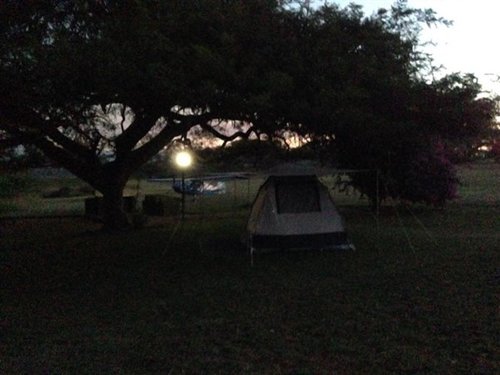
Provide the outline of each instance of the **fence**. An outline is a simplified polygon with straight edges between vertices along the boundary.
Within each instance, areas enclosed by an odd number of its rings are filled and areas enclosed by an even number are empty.
[[[16,198],[3,199],[0,203],[0,217],[44,217],[86,215],[85,203],[87,199],[87,212],[90,198],[95,198],[95,194],[75,196],[64,196],[48,197],[44,192],[43,182],[39,186],[26,193],[21,193]],[[209,195],[186,195],[185,206],[185,215],[197,215],[208,216],[220,213],[248,214],[250,208],[259,188],[266,178],[261,175],[252,175],[248,178],[236,178],[225,181],[225,193]],[[131,180],[123,193],[127,197],[134,197],[136,202],[136,210],[141,211],[144,204],[146,213],[165,216],[174,216],[180,214],[181,195],[173,190],[171,181],[155,182],[143,180]],[[359,193],[353,190],[338,188],[336,175],[321,176],[321,181],[327,186],[337,206],[368,206],[367,198],[360,198]],[[58,181],[51,180],[50,184],[56,188],[70,184],[76,185],[78,181],[75,177],[71,181],[66,178]]]

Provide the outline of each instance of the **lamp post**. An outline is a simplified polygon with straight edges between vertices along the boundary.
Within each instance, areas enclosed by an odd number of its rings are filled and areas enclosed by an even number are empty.
[[[176,165],[180,168],[181,172],[181,191],[182,195],[181,202],[181,217],[184,221],[185,213],[185,176],[184,172],[192,163],[192,156],[188,151],[184,150],[179,152],[175,156],[175,161]]]

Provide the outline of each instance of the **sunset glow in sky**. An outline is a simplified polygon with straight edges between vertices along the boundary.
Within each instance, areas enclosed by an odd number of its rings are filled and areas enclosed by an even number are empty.
[[[409,6],[415,8],[431,8],[436,11],[438,15],[446,19],[453,21],[453,25],[449,27],[442,26],[425,29],[422,35],[422,41],[433,41],[437,45],[427,47],[426,51],[432,54],[437,65],[443,65],[446,69],[443,73],[459,72],[474,73],[478,78],[484,89],[500,95],[500,82],[496,81],[500,75],[500,0],[408,0]],[[394,2],[393,0],[333,0],[332,2],[344,7],[352,2],[362,5],[365,14],[370,15],[378,9],[383,8],[389,9]]]

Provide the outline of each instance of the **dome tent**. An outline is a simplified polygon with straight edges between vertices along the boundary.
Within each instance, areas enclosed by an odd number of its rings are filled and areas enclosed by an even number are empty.
[[[315,174],[283,174],[269,176],[259,190],[253,204],[247,226],[247,242],[251,252],[266,249],[354,249],[348,240],[343,221],[332,200],[327,188],[319,180]]]

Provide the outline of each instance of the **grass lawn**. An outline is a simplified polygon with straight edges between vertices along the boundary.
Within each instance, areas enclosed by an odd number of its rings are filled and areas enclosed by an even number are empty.
[[[409,211],[389,204],[382,207],[379,232],[372,215],[364,206],[351,204],[341,206],[356,252],[304,252],[261,254],[256,257],[254,268],[240,240],[246,221],[246,209],[210,215],[207,210],[191,216],[175,231],[177,218],[155,218],[144,228],[126,233],[110,234],[100,232],[98,225],[82,218],[11,219],[0,221],[0,374],[51,373],[266,374],[498,374],[500,251],[500,165],[484,163],[461,167],[461,199],[442,210],[418,206]],[[228,194],[227,198],[235,202],[239,199]]]

